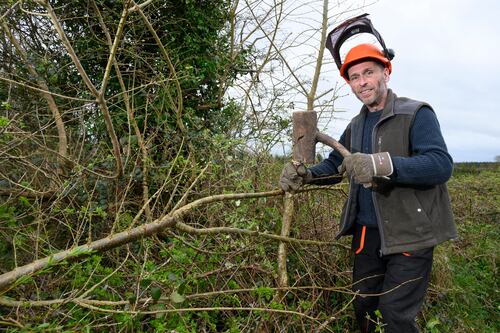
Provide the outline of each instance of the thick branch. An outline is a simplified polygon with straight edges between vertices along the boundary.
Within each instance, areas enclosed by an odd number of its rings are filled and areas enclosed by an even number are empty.
[[[118,47],[125,25],[127,17],[130,0],[125,3],[125,4],[116,33],[115,38],[110,48],[110,52],[103,79],[101,84],[100,95],[105,97],[105,92],[109,79],[111,71],[111,67],[116,63],[115,57]],[[99,21],[105,32],[109,43],[111,43],[110,38],[109,32],[106,27],[99,12],[98,13],[99,17]],[[94,7],[97,9],[97,5],[93,2]]]
[[[284,200],[284,209],[282,221],[281,236],[287,238],[289,237],[294,211],[294,199],[292,193],[286,192]],[[284,242],[280,242],[278,249],[278,287],[287,287],[288,285],[287,262],[286,264],[287,256],[287,244]]]
[[[126,13],[125,12],[128,5],[125,8],[120,21],[119,28],[113,44],[109,31],[104,22],[104,21],[95,1],[91,1],[96,13],[100,24],[105,34],[110,50],[110,60],[114,67],[118,81],[122,90],[124,103],[128,116],[131,125],[137,138],[138,144],[142,152],[143,174],[143,197],[145,208],[145,210],[149,223],[151,214],[148,195],[149,189],[147,182],[148,169],[147,164],[148,158],[148,152],[141,132],[135,119],[134,110],[130,104],[130,97],[117,61],[115,56],[119,38],[117,37],[121,35],[125,24]],[[104,88],[107,81],[106,77],[109,76],[108,68],[110,69],[110,65],[109,62],[106,71],[107,75],[103,80],[101,90],[101,94],[104,95],[105,88]],[[128,146],[130,147],[130,142]]]
[[[147,0],[142,3],[138,5],[139,4],[133,4],[135,5],[128,9],[129,13],[130,13],[134,12],[147,6],[153,2],[153,0]]]
[[[156,234],[164,229],[172,227],[186,214],[193,209],[200,206],[215,202],[230,200],[276,196],[282,195],[282,190],[275,190],[275,191],[256,193],[222,194],[203,198],[195,201],[182,207],[170,214],[160,218],[150,223],[100,239],[85,245],[77,246],[71,249],[65,250],[35,261],[31,263],[17,268],[9,272],[0,275],[0,290],[6,289],[21,277],[35,273],[43,269],[68,259],[77,258],[96,251],[105,251],[129,243],[138,239]]]
[[[41,307],[69,303],[83,303],[98,306],[107,306],[118,307],[130,305],[130,300],[113,301],[109,300],[81,298],[82,297],[70,298],[65,298],[49,300],[16,300],[4,297],[0,297],[0,305],[10,307]],[[334,292],[351,295],[364,295],[351,291],[351,285],[346,286],[337,287],[317,286],[298,286],[283,288],[277,288],[267,287],[267,289],[274,291],[299,291],[318,290]],[[233,289],[219,290],[207,292],[185,295],[186,300],[193,300],[203,298],[215,297],[220,295],[246,293],[256,292],[259,288],[242,288],[240,289]],[[147,297],[137,299],[136,302],[142,304],[147,304],[153,301],[151,297]],[[170,297],[162,297],[156,302],[168,304],[172,302]]]
[[[268,308],[256,307],[214,307],[192,308],[181,308],[160,310],[150,311],[129,311],[115,310],[103,308],[98,307],[83,303],[80,303],[81,306],[89,309],[106,313],[115,313],[132,314],[136,315],[141,314],[150,314],[173,313],[195,312],[212,311],[248,311],[252,312],[255,311],[275,313],[279,313],[289,315],[296,315],[310,320],[316,322],[320,321],[316,318],[312,317],[300,312],[288,310],[284,310]]]
[[[87,74],[73,48],[71,43],[67,37],[53,9],[49,2],[41,0],[37,0],[36,2],[45,7],[51,20],[53,25],[63,44],[76,67],[76,68],[83,80],[86,85],[91,92],[93,96],[98,97],[98,91],[92,82]]]

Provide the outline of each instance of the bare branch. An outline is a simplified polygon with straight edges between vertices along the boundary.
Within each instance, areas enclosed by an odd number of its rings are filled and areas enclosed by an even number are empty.
[[[110,52],[102,81],[100,90],[99,95],[101,96],[105,96],[105,92],[110,76],[111,68],[116,62],[115,58],[118,47],[119,42],[120,42],[125,25],[128,13],[128,8],[130,1],[129,0],[124,4],[124,8],[119,22],[114,41],[110,47]],[[108,43],[110,43],[110,35],[103,22],[100,13],[98,13],[100,23],[106,33],[106,37],[108,38]],[[97,7],[93,0],[93,5],[96,9]]]
[[[75,97],[60,94],[36,87],[30,85],[25,83],[7,78],[0,75],[0,80],[7,82],[33,90],[39,92],[43,94],[49,94],[49,95],[69,100],[79,101],[87,103],[94,102],[96,101],[94,100],[86,99]]]
[[[139,6],[136,6],[137,10],[154,38],[158,47],[159,47],[165,61],[166,62],[174,81],[177,92],[177,104],[175,105],[177,121],[177,125],[181,131],[185,135],[186,133],[186,129],[182,121],[183,103],[183,98],[182,89],[179,80],[177,76],[177,72],[172,62],[169,54],[160,39],[154,28],[147,17]],[[135,1],[131,2],[136,5]]]
[[[140,4],[136,4],[135,5],[128,9],[129,13],[132,13],[140,9],[144,8],[153,2],[155,0],[147,0]]]
[[[313,76],[312,84],[308,95],[307,96],[307,110],[312,111],[314,110],[314,103],[320,75],[323,61],[324,51],[326,46],[326,42],[328,21],[328,8],[329,0],[323,0],[323,7],[321,27],[321,36],[317,59],[316,60],[316,65]]]
[[[281,242],[286,243],[321,246],[336,246],[346,248],[345,246],[336,242],[326,242],[311,240],[306,240],[260,232],[246,229],[242,229],[229,227],[223,227],[201,228],[203,229],[194,228],[188,225],[181,222],[176,222],[175,228],[186,233],[196,235],[206,235],[229,234],[233,234],[254,237],[264,238]],[[283,285],[282,288],[287,287],[286,285]]]

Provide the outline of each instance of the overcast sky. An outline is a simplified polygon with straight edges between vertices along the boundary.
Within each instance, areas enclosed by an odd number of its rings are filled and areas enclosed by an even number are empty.
[[[417,0],[412,1],[381,0],[364,10],[370,14],[371,21],[384,38],[386,45],[396,51],[389,87],[398,95],[425,101],[432,105],[436,112],[450,153],[456,162],[471,161],[493,161],[500,153],[500,114],[498,85],[500,84],[500,1],[492,0]],[[348,112],[341,117],[349,120],[359,111],[360,103],[346,86],[345,93],[351,93],[337,104]],[[347,124],[347,120],[336,120],[331,132],[338,137]]]

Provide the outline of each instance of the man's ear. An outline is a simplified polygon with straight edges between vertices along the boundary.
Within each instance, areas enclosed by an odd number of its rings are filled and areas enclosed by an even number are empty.
[[[387,83],[388,81],[389,83],[390,77],[389,69],[385,67],[383,70],[384,81]]]

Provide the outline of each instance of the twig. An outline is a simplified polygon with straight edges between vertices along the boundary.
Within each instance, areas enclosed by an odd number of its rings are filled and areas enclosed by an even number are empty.
[[[257,18],[252,8],[247,4],[249,9],[254,19],[258,25],[260,29],[264,35],[268,40],[276,51],[280,58],[283,62],[295,80],[302,90],[302,93],[307,96],[307,91],[300,79],[296,76],[295,72],[291,67],[288,62],[282,54],[281,50],[279,49],[269,36],[268,34]]]
[[[11,7],[6,10],[4,14],[3,13],[1,17],[0,15],[0,21],[2,20],[9,15],[10,11],[11,11],[17,6],[20,4],[20,0],[18,1],[15,2],[15,3],[11,5]]]
[[[45,92],[43,92],[42,95],[46,101],[54,119],[57,129],[59,142],[58,147],[58,151],[61,156],[67,157],[68,141],[65,127],[58,107],[52,95]],[[38,73],[32,64],[28,60],[26,52],[21,47],[18,41],[11,32],[5,21],[1,21],[2,28],[7,35],[10,41],[20,56],[25,65],[32,76],[35,77],[38,85],[42,91],[47,91],[49,90],[47,83]],[[64,159],[60,158],[60,165],[59,174],[63,172],[62,167]]]
[[[184,136],[187,132],[186,129],[182,121],[183,103],[182,89],[177,75],[177,72],[172,62],[169,54],[164,46],[161,41],[161,40],[147,17],[142,10],[143,9],[134,2],[136,1],[132,1],[135,7],[155,40],[171,73],[177,92],[177,105],[175,105],[177,122],[177,125],[183,134]]]
[[[93,103],[96,101],[91,99],[86,99],[64,95],[53,92],[29,85],[25,83],[7,78],[2,76],[0,76],[0,80],[24,87],[32,90],[46,94],[50,94],[50,95],[64,99],[79,101],[89,103]]]
[[[86,299],[81,297],[63,299],[47,300],[15,300],[4,297],[0,297],[0,305],[11,307],[39,307],[50,306],[58,304],[78,302],[92,305],[103,306],[111,306],[115,307],[129,305],[130,301],[127,300],[117,301]],[[273,288],[265,288],[271,291],[294,291],[317,290],[338,292],[344,294],[360,295],[357,293],[353,293],[349,288],[349,286],[339,287],[307,286],[297,286],[299,287]],[[260,288],[242,288],[240,289],[236,289],[220,290],[209,292],[193,294],[184,296],[187,300],[192,299],[196,299],[212,297],[221,295],[256,292]],[[137,300],[138,303],[150,303],[153,299],[149,297],[143,298]],[[171,303],[170,297],[162,297],[156,302]]]
[[[183,195],[179,200],[172,210],[174,211],[184,203],[189,193],[191,193],[192,188],[194,187],[203,176],[210,165],[210,163],[207,163],[207,164],[199,173],[195,179],[190,185]]]
[[[299,316],[310,320],[318,323],[318,319],[296,311],[275,309],[268,308],[252,307],[211,307],[189,308],[184,308],[170,309],[150,311],[131,311],[113,310],[109,309],[101,308],[91,305],[84,303],[80,303],[81,306],[89,309],[101,312],[120,314],[150,314],[173,313],[193,312],[212,311],[249,311],[251,312],[256,311],[276,313],[286,314]]]
[[[140,4],[135,4],[130,8],[128,9],[129,13],[135,12],[136,11],[145,7],[153,2],[153,0],[148,0]]]
[[[220,227],[206,228],[200,229],[194,228],[181,222],[176,222],[175,228],[181,231],[191,234],[199,235],[216,234],[236,234],[249,236],[254,237],[260,237],[282,242],[287,243],[292,243],[305,245],[326,246],[335,246],[344,248],[348,249],[350,248],[340,243],[334,242],[326,242],[311,240],[306,240],[293,238],[289,237],[259,232],[245,229],[241,229],[229,227]],[[285,285],[280,287],[286,287]]]
[[[348,306],[354,301],[358,294],[355,294],[351,299],[351,300],[344,305],[340,310],[334,313],[331,317],[326,320],[317,328],[316,332],[319,333],[324,329],[327,328],[327,325],[337,318],[338,315],[347,309]]]

